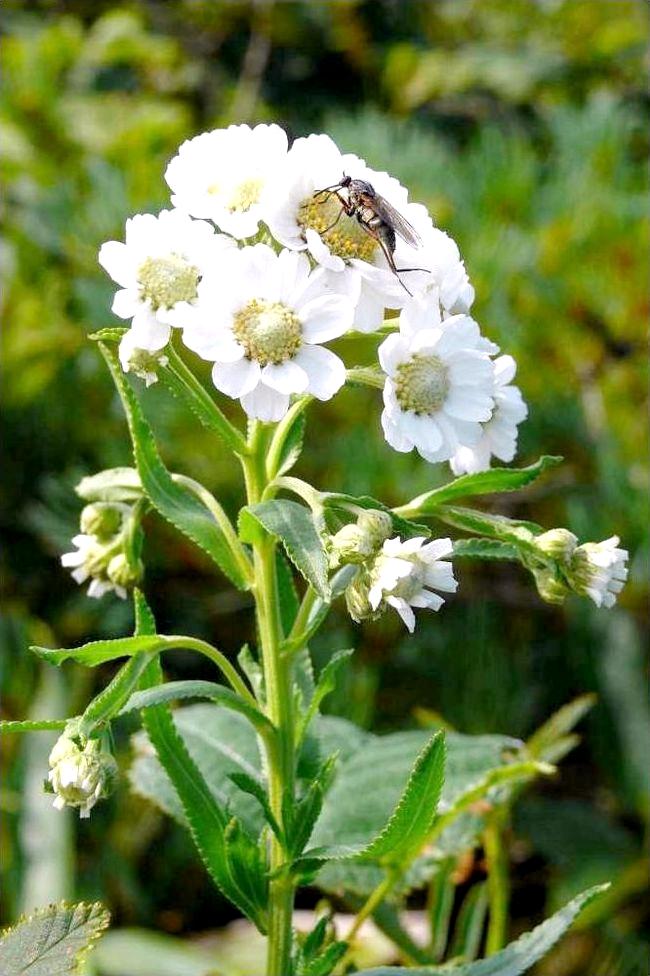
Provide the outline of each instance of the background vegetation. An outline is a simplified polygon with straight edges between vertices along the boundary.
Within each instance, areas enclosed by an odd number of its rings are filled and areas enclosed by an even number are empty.
[[[521,433],[520,458],[525,463],[543,452],[565,455],[564,467],[524,502],[510,501],[505,513],[570,528],[588,540],[618,533],[631,553],[631,580],[615,612],[602,612],[577,600],[560,609],[544,606],[521,573],[507,566],[462,567],[460,595],[408,639],[396,619],[356,630],[341,612],[314,648],[319,664],[337,647],[358,646],[343,689],[328,705],[371,729],[388,730],[427,720],[426,708],[464,732],[502,732],[525,738],[553,710],[581,692],[595,692],[598,701],[582,727],[583,743],[564,760],[561,775],[519,802],[509,837],[513,876],[513,935],[588,884],[610,879],[615,887],[591,929],[576,932],[539,972],[578,976],[636,976],[645,973],[649,922],[643,848],[648,822],[650,712],[644,690],[643,612],[647,595],[647,493],[644,330],[648,312],[647,247],[647,11],[641,0],[498,0],[236,3],[214,0],[4,0],[1,166],[5,183],[4,404],[2,691],[4,717],[72,711],[105,676],[70,667],[63,677],[25,654],[28,642],[63,645],[130,629],[129,605],[88,600],[57,564],[77,524],[79,505],[72,489],[80,475],[129,461],[125,424],[109,378],[86,334],[111,322],[112,285],[95,262],[100,242],[121,236],[126,215],[168,205],[163,168],[184,137],[233,121],[277,120],[295,136],[319,130],[400,178],[458,241],[477,292],[475,313],[484,330],[519,361],[519,381],[532,412]],[[232,917],[229,906],[213,893],[183,834],[121,786],[81,827],[37,796],[50,744],[42,736],[7,743],[1,842],[6,878],[1,905],[6,918],[65,894],[105,900],[120,923],[185,934],[219,926]],[[355,389],[316,409],[302,471],[318,485],[401,501],[446,476],[415,458],[388,451],[380,434],[378,397]],[[205,635],[233,654],[250,635],[250,607],[172,533],[156,522],[147,540],[149,570],[146,587],[162,629]],[[226,467],[183,410],[153,387],[146,400],[169,465],[206,479],[232,511],[241,498],[234,468]],[[200,676],[196,661],[180,652],[168,662],[175,677]],[[128,734],[115,745],[127,760]],[[480,877],[480,860],[466,870]]]

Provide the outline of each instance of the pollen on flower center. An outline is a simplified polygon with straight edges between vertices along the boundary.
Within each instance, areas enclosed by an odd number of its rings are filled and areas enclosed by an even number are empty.
[[[143,300],[148,300],[154,310],[173,307],[177,302],[193,300],[196,296],[200,273],[198,269],[181,256],[173,253],[165,257],[147,258],[138,269],[137,276]]]
[[[341,213],[341,203],[335,196],[311,197],[301,203],[298,212],[298,222],[303,230],[312,229],[319,233],[333,255],[346,259],[355,258],[371,262],[378,246],[376,241],[364,230],[356,219]]]
[[[412,410],[417,414],[432,414],[439,410],[449,391],[449,380],[447,368],[440,358],[434,355],[420,355],[416,354],[407,362],[400,364],[396,371],[395,382],[395,394],[401,408],[406,411]]]
[[[263,181],[258,178],[251,178],[237,185],[233,190],[229,197],[226,205],[228,210],[232,212],[247,212],[253,205],[259,201],[260,196],[263,185]]]
[[[302,329],[300,321],[293,311],[282,303],[253,299],[234,316],[233,335],[243,347],[247,358],[257,361],[261,366],[281,363],[293,357],[302,344]]]

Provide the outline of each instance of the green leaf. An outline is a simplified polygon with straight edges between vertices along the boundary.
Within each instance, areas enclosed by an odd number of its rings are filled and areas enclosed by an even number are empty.
[[[50,720],[4,720],[0,721],[0,734],[5,734],[26,732],[41,731],[63,730],[69,720],[67,719],[54,719]]]
[[[404,791],[391,817],[383,831],[357,856],[364,860],[378,860],[385,863],[398,863],[402,860],[409,860],[424,844],[434,821],[444,779],[445,755],[445,732],[437,732],[427,744],[417,758]]]
[[[89,667],[94,667],[111,660],[122,657],[130,657],[143,652],[150,652],[159,651],[168,645],[166,639],[156,635],[127,637],[111,640],[100,640],[87,643],[77,648],[65,649],[66,648],[52,649],[31,645],[30,650],[48,662],[57,665],[69,659]]]
[[[269,797],[262,783],[248,774],[241,772],[230,773],[230,778],[240,790],[252,796],[257,800],[261,807],[267,822],[273,831],[277,838],[283,842],[283,833],[271,809]]]
[[[243,508],[240,513],[239,520],[240,536],[244,542],[253,542],[261,528],[281,541],[289,557],[296,567],[321,598],[327,601],[330,597],[330,588],[328,580],[328,563],[321,539],[317,532],[311,512],[304,506],[295,502],[283,499],[264,502]]]
[[[117,467],[101,471],[94,475],[83,477],[75,488],[75,492],[83,499],[88,502],[111,502],[134,503],[140,500],[144,493],[138,472],[134,468],[128,467]]]
[[[437,871],[432,879],[429,897],[430,909],[431,944],[433,958],[437,961],[444,958],[449,936],[449,931],[455,898],[456,886],[453,880],[453,876],[457,866],[455,858],[448,858],[441,862]]]
[[[12,928],[3,932],[0,938],[0,971],[3,976],[76,976],[82,961],[89,949],[108,925],[110,919],[108,913],[100,903],[68,905],[62,902],[38,911],[31,916],[22,919]]]
[[[89,335],[88,338],[94,341],[98,341],[119,342],[122,338],[129,330],[125,327],[105,327]]]
[[[596,704],[597,698],[596,694],[585,694],[579,696],[556,711],[527,741],[527,749],[531,756],[548,761],[556,761],[555,748],[562,742],[578,723]]]
[[[276,549],[276,567],[277,589],[282,630],[284,634],[288,634],[291,630],[297,615],[300,603],[290,566],[286,557],[281,549]]]
[[[119,715],[185,698],[202,698],[209,699],[224,707],[243,714],[259,730],[272,730],[273,726],[267,717],[235,692],[225,686],[212,682],[200,680],[186,680],[163,683],[134,693],[122,708]]]
[[[530,485],[546,471],[560,464],[564,458],[557,456],[543,456],[532,465],[522,468],[494,468],[478,473],[464,475],[447,484],[418,496],[400,509],[415,517],[433,512],[442,504],[460,498],[486,494],[515,491]]]
[[[188,537],[214,560],[235,586],[241,589],[248,589],[248,582],[237,561],[223,531],[208,510],[197,498],[175,482],[160,459],[152,431],[145,418],[139,403],[127,381],[112,351],[100,343],[100,348],[110,369],[124,407],[132,440],[134,459],[145,493],[156,510],[182,533]]]
[[[296,403],[285,419],[287,423],[283,421],[279,426],[273,441],[273,447],[277,456],[273,466],[277,469],[272,471],[267,469],[267,474],[269,478],[279,477],[287,473],[295,464],[299,458],[302,451],[306,422],[303,411],[310,398],[305,398],[304,406],[302,400]]]
[[[554,915],[529,932],[525,934],[499,952],[488,958],[451,968],[448,966],[419,968],[381,967],[359,972],[356,976],[520,976],[546,955],[567,930],[581,911],[608,886],[596,886],[584,892],[570,902]]]
[[[516,546],[494,539],[472,538],[455,540],[453,544],[453,558],[462,558],[495,559],[516,561],[520,558]]]
[[[89,703],[84,712],[81,720],[80,731],[87,736],[100,724],[109,720],[118,713],[133,691],[138,685],[142,676],[155,656],[157,651],[137,652],[125,665],[123,665],[107,686]]]
[[[248,882],[242,875],[242,863],[250,861],[250,845],[255,843],[236,824],[229,823],[224,810],[215,796],[177,729],[175,719],[166,703],[142,708],[143,724],[150,742],[154,747],[157,759],[149,761],[161,770],[167,798],[171,797],[171,805],[187,826],[203,862],[216,885],[227,897],[264,932],[266,924],[265,915],[266,899],[258,899],[259,879],[252,879],[252,895]],[[148,631],[155,629],[155,621],[141,593],[135,591],[136,629]],[[149,665],[147,678],[154,688],[161,687],[162,677],[159,661],[155,660]],[[233,726],[237,720],[243,722],[248,732],[256,743],[255,733],[243,717],[228,714],[229,726]],[[231,741],[230,733],[224,733],[224,741]]]
[[[337,677],[341,668],[354,652],[353,648],[335,652],[321,671],[307,710],[299,723],[297,738],[300,739],[316,714],[322,701],[335,689]]]

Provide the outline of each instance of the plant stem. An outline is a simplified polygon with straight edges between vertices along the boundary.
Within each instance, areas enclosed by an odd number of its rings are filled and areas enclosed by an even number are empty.
[[[265,534],[253,544],[255,585],[254,590],[262,665],[264,671],[268,717],[275,726],[276,734],[265,741],[267,757],[270,807],[276,820],[286,831],[285,803],[293,804],[294,793],[295,735],[290,664],[281,655],[282,636],[277,587],[275,539]],[[274,834],[270,840],[270,870],[272,875],[269,890],[267,961],[267,976],[287,976],[291,968],[292,926],[294,891],[294,880],[283,868],[287,860],[287,852],[282,842]],[[249,440],[249,457],[243,459],[248,504],[256,504],[260,499],[266,486],[266,469],[267,429],[254,423]]]
[[[486,944],[486,956],[493,955],[506,945],[509,901],[509,873],[503,833],[504,824],[501,816],[493,813],[483,835],[483,841],[488,869],[487,885],[489,906],[489,917]]]
[[[389,871],[384,879],[373,891],[357,914],[353,923],[349,931],[346,935],[345,940],[348,944],[348,948],[339,961],[337,971],[344,971],[344,965],[349,959],[353,946],[354,940],[363,924],[379,906],[392,889],[396,879],[393,871]]]

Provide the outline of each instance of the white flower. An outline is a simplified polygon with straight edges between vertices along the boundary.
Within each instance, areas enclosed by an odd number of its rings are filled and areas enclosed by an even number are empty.
[[[597,543],[584,543],[575,549],[567,576],[570,584],[576,592],[590,597],[596,606],[610,608],[616,603],[617,596],[623,588],[628,576],[627,562],[628,558],[628,551],[618,547],[620,540],[616,535],[608,539]]]
[[[161,350],[169,342],[171,324],[177,324],[173,314],[181,312],[196,300],[198,284],[205,275],[218,274],[221,255],[236,246],[230,237],[215,234],[213,226],[204,221],[193,220],[181,212],[163,210],[159,215],[139,214],[126,221],[125,243],[114,241],[103,243],[99,253],[99,263],[122,288],[115,293],[112,309],[115,314],[124,319],[132,319],[132,336],[128,341],[132,346],[151,352]]]
[[[451,467],[456,475],[479,472],[489,468],[492,455],[505,462],[511,462],[515,456],[518,432],[518,425],[528,416],[528,410],[518,387],[510,384],[516,372],[516,362],[510,355],[504,355],[494,360],[494,393],[495,407],[491,418],[482,427],[482,434],[478,443],[471,447],[463,446],[458,449],[450,460]]]
[[[221,229],[239,239],[251,237],[257,233],[260,220],[264,220],[269,196],[268,185],[285,163],[287,152],[287,137],[283,129],[276,125],[260,124],[251,129],[248,125],[242,124],[207,132],[183,143],[167,167],[165,178],[172,191],[172,204],[193,216],[212,219]]]
[[[396,451],[409,452],[415,447],[424,459],[433,462],[445,460],[453,456],[461,445],[476,446],[482,435],[481,425],[490,419],[494,404],[493,394],[494,384],[493,368],[485,342],[474,320],[462,315],[450,317],[441,326],[427,327],[428,317],[421,318],[422,329],[412,330],[413,321],[403,312],[399,320],[405,319],[409,326],[398,334],[391,334],[378,349],[380,363],[387,376],[384,388],[384,406],[382,424],[387,441]]]
[[[342,213],[341,202],[335,195],[319,194],[320,190],[339,183],[344,173],[367,182],[403,216],[423,239],[432,229],[431,219],[423,205],[409,203],[407,191],[397,180],[385,173],[372,170],[358,156],[342,153],[329,136],[321,134],[297,139],[289,152],[286,165],[273,185],[268,215],[268,224],[274,237],[285,246],[294,250],[308,250],[316,262],[333,273],[357,280],[360,288],[354,323],[355,328],[365,332],[373,331],[382,324],[385,308],[401,308],[409,299],[409,294],[429,282],[430,274],[405,272],[398,277],[391,270],[380,245],[355,218]],[[397,235],[393,257],[397,268],[430,267],[423,262],[425,252],[407,244]],[[342,189],[341,194],[344,199],[347,191]]]
[[[454,577],[452,564],[443,558],[452,554],[453,546],[449,538],[439,539],[429,542],[422,536],[403,542],[396,537],[385,541],[371,571],[373,581],[368,593],[368,600],[372,609],[376,611],[383,602],[396,610],[410,632],[414,632],[415,616],[411,607],[427,608],[437,611],[445,600],[432,590],[436,589],[446,593],[454,593],[458,586]]]
[[[145,381],[146,388],[157,382],[158,378],[157,370],[159,366],[167,366],[169,358],[160,352],[155,352],[142,348],[139,344],[138,331],[131,328],[121,338],[118,353],[124,373],[132,372]]]
[[[61,556],[61,565],[71,569],[72,578],[80,585],[90,578],[87,595],[94,598],[100,598],[108,592],[113,591],[122,599],[126,599],[127,593],[125,587],[112,581],[107,574],[108,567],[117,550],[113,545],[101,543],[96,536],[81,533],[73,537],[72,542],[76,549]]]
[[[218,285],[207,281],[199,286],[199,298],[183,332],[183,342],[206,360],[214,362],[212,376],[215,386],[226,395],[239,399],[249,417],[265,421],[278,421],[287,412],[291,394],[309,393],[321,400],[329,400],[345,382],[345,366],[336,355],[319,344],[342,335],[352,324],[353,305],[348,296],[332,290],[331,277],[321,270],[311,272],[307,256],[286,250],[277,255],[269,246],[258,244],[232,253],[225,264],[224,273]]]
[[[101,751],[100,744],[97,740],[89,740],[82,747],[64,732],[57,741],[49,756],[50,771],[47,778],[55,795],[53,804],[56,809],[62,809],[66,806],[78,808],[82,819],[89,817],[92,808],[100,798],[107,795],[116,775],[116,765],[110,753]]]

